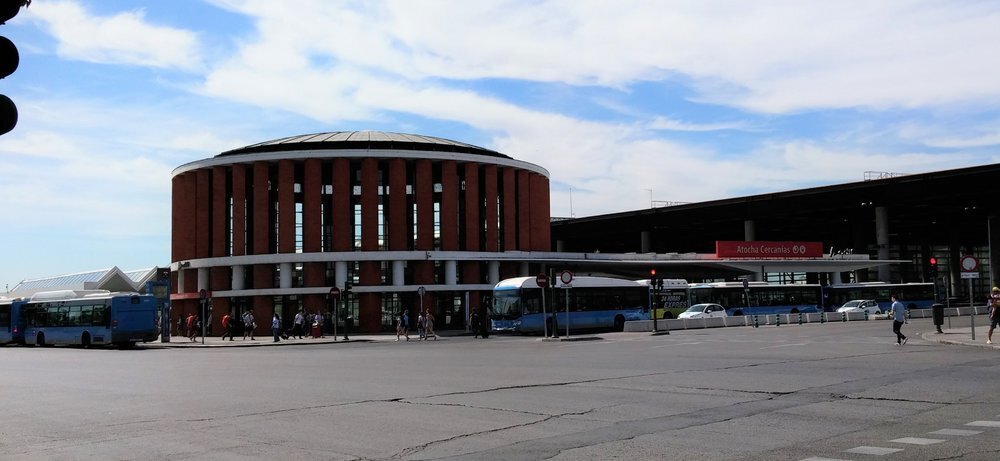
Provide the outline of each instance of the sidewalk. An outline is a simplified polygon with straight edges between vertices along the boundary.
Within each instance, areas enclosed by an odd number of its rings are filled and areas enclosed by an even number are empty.
[[[238,338],[233,340],[227,339],[223,341],[219,336],[206,336],[203,341],[202,337],[198,336],[196,341],[192,342],[189,338],[181,336],[171,336],[170,342],[166,343],[159,341],[138,344],[142,348],[195,348],[218,347],[244,347],[306,345],[311,344],[340,344],[381,341],[396,341],[396,333],[362,334],[348,334],[349,340],[345,340],[341,331],[338,336],[329,335],[319,338],[314,338],[305,335],[302,339],[294,338],[284,339],[275,343],[272,336],[256,335],[254,340]],[[446,339],[454,336],[473,335],[470,331],[446,331],[438,332],[438,340]],[[416,333],[411,333],[410,342],[419,341]],[[406,341],[404,337],[400,337],[400,342]]]
[[[998,327],[994,333],[994,344],[986,344],[989,325],[989,319],[984,316],[977,316],[976,320],[975,335],[975,340],[972,339],[972,330],[968,316],[960,319],[953,319],[951,328],[947,328],[947,320],[942,327],[942,333],[934,332],[932,324],[932,330],[920,333],[921,338],[925,340],[945,344],[969,346],[987,348],[1000,348],[1000,327]]]

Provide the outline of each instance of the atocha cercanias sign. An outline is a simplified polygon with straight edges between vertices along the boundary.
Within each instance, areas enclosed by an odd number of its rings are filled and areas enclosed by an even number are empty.
[[[822,242],[765,241],[716,241],[716,256],[722,258],[749,258],[772,259],[801,258],[817,258],[823,256],[823,247]]]

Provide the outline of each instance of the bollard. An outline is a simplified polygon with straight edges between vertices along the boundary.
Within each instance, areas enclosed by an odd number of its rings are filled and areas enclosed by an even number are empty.
[[[779,326],[781,325],[780,316],[782,314],[775,314],[776,318],[775,326]]]
[[[755,314],[753,316],[753,326],[754,328],[758,328],[759,326],[759,321],[758,316],[759,315]]]
[[[821,324],[825,323],[826,319],[826,315],[825,311],[821,311],[820,314],[820,322]]]
[[[866,310],[864,310],[864,320],[867,321],[869,320],[869,312]]]
[[[802,325],[803,321],[802,313],[800,311],[798,314],[798,324],[801,325]]]
[[[847,320],[847,314],[846,312],[842,312],[842,322],[846,322]]]

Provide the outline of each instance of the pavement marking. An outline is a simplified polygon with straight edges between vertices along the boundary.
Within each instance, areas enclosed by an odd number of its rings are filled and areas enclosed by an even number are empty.
[[[863,446],[852,448],[853,449],[844,450],[844,452],[860,454],[873,455],[878,455],[878,456],[890,454],[898,452],[903,451],[902,449],[890,448],[879,447]]]
[[[1000,421],[976,421],[965,424],[967,426],[986,427],[996,427],[1000,428]]]
[[[786,344],[761,347],[760,350],[773,348],[788,347],[797,346],[801,346],[811,344],[809,343],[795,343],[791,344]]]
[[[850,460],[837,459],[821,457],[812,457],[805,459],[799,461],[848,461]]]
[[[934,432],[929,432],[929,434],[937,435],[954,436],[970,436],[979,434],[984,431],[965,430],[955,429],[942,429]]]
[[[922,438],[914,437],[905,437],[897,439],[891,440],[889,442],[919,445],[929,445],[944,442],[947,440],[941,439]]]

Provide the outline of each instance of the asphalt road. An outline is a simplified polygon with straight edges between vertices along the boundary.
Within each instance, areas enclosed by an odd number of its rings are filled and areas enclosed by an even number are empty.
[[[896,346],[887,321],[694,330],[658,336],[641,333],[608,333],[592,341],[544,342],[535,337],[493,336],[486,340],[458,336],[423,342],[381,341],[263,347],[138,350],[0,347],[0,460],[74,459],[301,459],[318,460],[382,459],[571,460],[581,459],[762,460],[849,459],[854,460],[1000,459],[1000,350],[925,342],[918,333],[932,331],[929,320],[915,320],[903,329],[912,338],[905,346]]]

